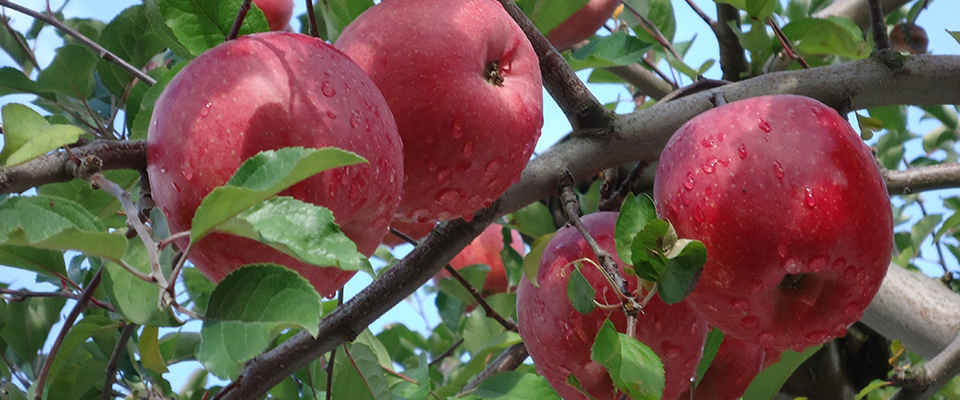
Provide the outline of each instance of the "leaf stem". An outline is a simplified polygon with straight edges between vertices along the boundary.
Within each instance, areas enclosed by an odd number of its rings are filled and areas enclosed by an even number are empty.
[[[252,0],[244,0],[239,10],[232,26],[225,38],[226,42],[235,39],[238,35],[241,27],[246,15],[251,7]]]

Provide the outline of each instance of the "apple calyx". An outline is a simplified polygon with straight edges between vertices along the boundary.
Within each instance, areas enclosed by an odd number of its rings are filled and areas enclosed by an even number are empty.
[[[498,60],[490,61],[486,66],[484,74],[488,82],[496,86],[503,86],[504,79],[501,73],[503,73],[499,67],[500,61]]]

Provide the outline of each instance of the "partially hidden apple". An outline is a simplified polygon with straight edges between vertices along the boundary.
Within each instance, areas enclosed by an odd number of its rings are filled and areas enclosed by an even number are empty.
[[[504,247],[502,226],[497,224],[491,224],[455,257],[450,262],[451,267],[458,270],[471,265],[482,264],[488,265],[490,269],[481,292],[485,296],[508,291],[508,282],[506,270],[500,253]],[[522,256],[526,253],[520,232],[511,229],[511,241],[510,246]],[[451,274],[445,270],[441,270],[434,278],[435,282]]]
[[[271,31],[282,31],[287,28],[292,17],[293,11],[293,0],[253,0],[253,3],[264,13]]]
[[[684,399],[705,400],[736,400],[741,398],[754,379],[764,367],[765,353],[760,345],[746,342],[732,337],[725,337],[714,359],[695,388],[692,398],[688,392],[680,397]]]
[[[546,37],[557,50],[564,50],[589,38],[601,28],[605,22],[611,18],[617,7],[621,4],[620,0],[589,0],[585,5],[564,21],[549,31]]]
[[[654,197],[659,215],[671,221],[680,237],[702,240],[709,255],[698,285],[687,300],[723,333],[774,350],[793,349],[798,351],[845,334],[848,327],[859,319],[879,288],[891,259],[893,232],[891,206],[882,176],[869,148],[838,112],[814,99],[794,95],[772,95],[736,101],[708,111],[685,123],[669,140],[661,156],[655,178]]]
[[[261,151],[293,146],[317,148],[331,146],[357,153],[369,162],[330,170],[300,182],[280,194],[330,208],[343,232],[357,244],[358,251],[369,256],[381,241],[398,203],[403,172],[401,142],[388,106],[372,81],[350,59],[320,39],[292,33],[272,32],[242,36],[214,47],[190,62],[172,79],[157,100],[148,131],[147,167],[154,200],[167,216],[172,233],[188,231],[197,206],[212,189],[225,183],[243,161]],[[234,269],[249,263],[271,262],[288,266],[307,278],[323,296],[331,296],[355,273],[333,268],[308,265],[256,241],[222,233],[212,233],[197,243],[188,257],[206,276],[217,282]],[[187,238],[176,241],[182,249],[188,244]]]
[[[405,175],[402,198],[397,217],[402,220],[421,223],[463,217],[470,220],[476,210],[488,206],[519,178],[533,151],[543,123],[541,78],[537,56],[523,32],[496,0],[385,0],[367,10],[346,27],[335,44],[367,72],[383,93],[395,117],[404,145]]]
[[[568,375],[574,375],[585,390],[597,400],[609,400],[621,398],[607,371],[599,364],[591,360],[591,351],[596,335],[606,319],[610,319],[619,332],[625,332],[626,319],[614,290],[599,270],[587,263],[579,270],[596,291],[595,301],[600,304],[618,305],[609,309],[598,307],[588,315],[581,314],[572,307],[567,294],[568,282],[575,261],[585,259],[597,260],[593,252],[577,230],[571,227],[564,227],[559,230],[543,252],[537,277],[539,287],[533,285],[526,277],[522,278],[517,293],[517,309],[521,336],[539,372],[564,399],[571,400],[588,399],[567,382]],[[635,337],[654,351],[664,364],[665,380],[663,399],[676,400],[682,391],[688,389],[701,357],[708,328],[707,322],[684,302],[668,305],[655,296],[644,308],[637,321]],[[618,212],[599,212],[583,216],[582,221],[587,229],[602,248],[613,255],[619,266],[625,265],[616,255],[614,232]],[[637,289],[637,276],[624,275],[630,291]]]

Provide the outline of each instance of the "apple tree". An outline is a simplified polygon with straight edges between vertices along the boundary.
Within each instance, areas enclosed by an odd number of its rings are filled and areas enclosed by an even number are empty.
[[[175,162],[160,166],[148,157],[148,132],[191,111],[204,117],[212,102],[165,111],[187,103],[164,104],[165,89],[188,79],[176,76],[215,46],[263,31],[288,29],[289,6],[278,0],[149,0],[116,11],[110,20],[76,17],[65,10],[0,0],[2,150],[0,159],[0,398],[7,399],[356,399],[510,399],[583,397],[589,383],[570,371],[568,349],[536,343],[551,361],[531,361],[522,337],[535,317],[570,328],[553,336],[573,336],[598,308],[612,316],[597,322],[579,348],[614,398],[750,398],[960,398],[960,295],[956,277],[960,255],[960,199],[952,189],[960,186],[957,143],[960,96],[960,56],[928,54],[956,49],[960,28],[927,23],[926,16],[960,12],[947,0],[726,0],[722,1],[610,0],[500,0],[536,54],[543,87],[569,123],[569,131],[540,133],[544,139],[564,137],[530,159],[508,190],[466,205],[476,213],[447,221],[396,221],[391,245],[355,239],[351,231],[382,231],[391,215],[360,214],[354,227],[336,225],[333,218],[355,204],[316,206],[298,197],[300,183],[328,175],[349,194],[363,181],[389,180],[400,168],[361,154],[367,139],[316,143],[290,142],[269,148],[239,149],[233,141],[205,138],[202,154],[230,154],[237,158],[218,187],[203,199],[195,217],[174,216],[153,202],[162,169],[186,178],[174,184],[190,186],[193,165]],[[774,350],[728,337],[699,320],[668,330],[671,342],[644,338],[643,306],[666,321],[685,320],[650,301],[683,304],[709,256],[701,243],[680,238],[650,200],[657,161],[674,132],[691,119],[721,104],[768,95],[800,95],[822,102],[856,125],[872,159],[860,168],[879,172],[892,205],[875,219],[894,222],[893,243],[858,242],[864,251],[892,248],[883,284],[858,321],[806,348]],[[378,6],[371,0],[331,0],[297,5],[301,33],[278,34],[332,44],[363,11]],[[321,77],[331,67],[318,58],[286,73],[292,83],[271,83],[222,103],[240,118],[260,113],[241,111],[269,91],[288,90],[313,107],[332,95]],[[207,234],[233,237],[210,259],[240,258],[263,246],[296,262],[305,278],[274,260],[260,260],[210,282],[190,261],[195,241]],[[427,299],[437,308],[420,330],[408,319],[370,330],[372,323],[406,299]],[[458,272],[447,264],[493,224],[500,224],[503,243]],[[529,291],[538,272],[565,280],[541,289],[540,310],[518,305],[517,287]],[[678,14],[691,12],[711,38],[678,37]],[[273,109],[260,119],[262,132],[287,132],[304,120],[283,121]],[[490,155],[507,142],[493,139],[439,158]],[[485,101],[454,81],[442,86],[457,93],[454,112]],[[373,281],[345,300],[341,282],[359,270]],[[334,288],[319,294],[311,267],[341,273]],[[343,116],[341,131],[371,126],[360,105]],[[693,380],[678,379],[669,353],[685,355]],[[487,275],[505,275],[508,290],[480,293]],[[818,313],[843,313],[848,303],[836,300],[813,304]],[[423,11],[421,25],[445,25],[454,15]],[[506,138],[512,126],[487,114],[479,120]],[[505,84],[498,63],[482,70],[489,84]],[[404,117],[407,125],[429,125],[441,117],[425,114]],[[662,267],[654,274],[622,266],[637,259]],[[584,254],[550,243],[554,236],[577,242]],[[793,142],[791,158],[824,147]],[[440,57],[420,61],[442,70],[457,63]],[[237,76],[200,72],[194,76],[226,83]],[[330,172],[380,166],[381,175]],[[475,176],[458,177],[469,190],[485,189]],[[469,46],[431,37],[427,42],[450,49]],[[195,188],[182,186],[169,198],[180,201]],[[664,248],[639,257],[637,243]],[[189,375],[169,371],[184,364],[197,366]],[[717,41],[706,55],[694,41]],[[209,87],[196,82],[179,90],[192,93]],[[559,52],[547,38],[565,36]],[[13,276],[29,276],[37,283],[25,286]],[[434,95],[413,95],[408,101],[430,101]],[[396,237],[413,243],[399,252]],[[784,209],[782,232],[792,232]],[[445,267],[451,277],[430,280]],[[845,199],[844,208],[857,209],[857,200]],[[418,141],[418,158],[431,149]],[[644,287],[646,298],[627,295]],[[246,60],[252,69],[269,62]]]

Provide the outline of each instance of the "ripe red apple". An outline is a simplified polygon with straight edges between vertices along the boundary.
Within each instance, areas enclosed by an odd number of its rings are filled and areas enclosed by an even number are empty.
[[[360,253],[371,255],[381,241],[399,200],[402,175],[402,146],[391,113],[376,87],[350,59],[322,40],[299,34],[272,32],[245,36],[219,45],[200,55],[180,71],[157,100],[149,128],[148,145],[148,170],[154,199],[166,215],[172,232],[187,231],[199,202],[215,187],[224,184],[243,161],[260,151],[290,146],[317,147],[332,146],[354,152],[367,159],[368,163],[327,170],[280,193],[330,208],[344,233],[355,242]],[[291,267],[311,281],[321,295],[333,295],[355,272],[310,266],[256,241],[215,232],[200,241],[190,254],[190,260],[208,277],[217,282],[237,267],[250,263],[273,262]],[[182,238],[177,244],[183,249],[188,241]]]
[[[404,144],[405,176],[398,218],[408,221],[424,222],[462,218],[470,219],[475,211],[489,205],[520,177],[520,172],[529,160],[543,125],[541,78],[537,56],[522,31],[496,0],[386,0],[367,10],[346,27],[335,45],[360,65],[380,88],[395,117]]]
[[[589,0],[583,7],[563,22],[552,29],[546,36],[546,37],[556,49],[563,50],[581,42],[589,38],[601,28],[606,21],[610,19],[612,15],[620,4],[620,0]]]
[[[578,231],[570,226],[559,230],[547,246],[542,256],[537,277],[539,288],[523,277],[517,292],[517,309],[521,336],[539,372],[563,398],[568,400],[587,399],[581,393],[566,383],[568,375],[573,374],[588,393],[599,400],[619,399],[618,394],[607,371],[599,364],[591,360],[591,349],[597,333],[605,320],[609,318],[620,333],[625,331],[626,319],[620,307],[607,310],[598,307],[589,315],[580,314],[571,305],[567,294],[568,280],[576,260],[587,258],[595,261],[596,257]],[[654,351],[663,361],[666,379],[663,399],[678,399],[681,392],[688,388],[700,360],[708,328],[707,322],[683,302],[667,306],[656,295],[646,306],[638,319],[635,337]],[[583,223],[602,248],[611,253],[620,267],[625,265],[616,255],[614,232],[618,212],[599,212],[583,216]],[[619,305],[620,301],[600,271],[585,263],[581,271],[597,292],[595,299],[598,303]],[[637,277],[624,275],[630,291],[637,289]]]
[[[496,224],[491,224],[455,257],[449,263],[453,268],[458,270],[467,266],[479,264],[485,264],[491,268],[486,277],[485,283],[482,289],[482,294],[486,296],[498,293],[505,293],[508,289],[508,283],[506,271],[500,253],[504,248],[502,230],[503,226]],[[521,235],[517,230],[511,230],[511,247],[521,255],[525,254],[525,250]],[[451,275],[446,270],[442,270],[434,277],[434,282]]]
[[[764,366],[765,352],[760,345],[746,342],[732,337],[726,336],[722,342],[714,359],[697,386],[692,397],[687,392],[680,397],[684,399],[707,400],[735,400],[740,399],[754,379],[761,371]]]
[[[271,31],[281,31],[286,29],[291,19],[293,12],[293,0],[254,0],[253,3],[264,13]]]
[[[871,152],[843,117],[833,109],[813,99],[792,95],[774,95],[741,100],[707,111],[683,125],[669,141],[660,159],[653,191],[658,213],[672,222],[679,236],[703,241],[709,256],[698,285],[689,298],[690,304],[726,334],[773,349],[801,349],[844,335],[848,326],[857,321],[878,290],[891,258],[893,235],[890,203],[881,174]]]

